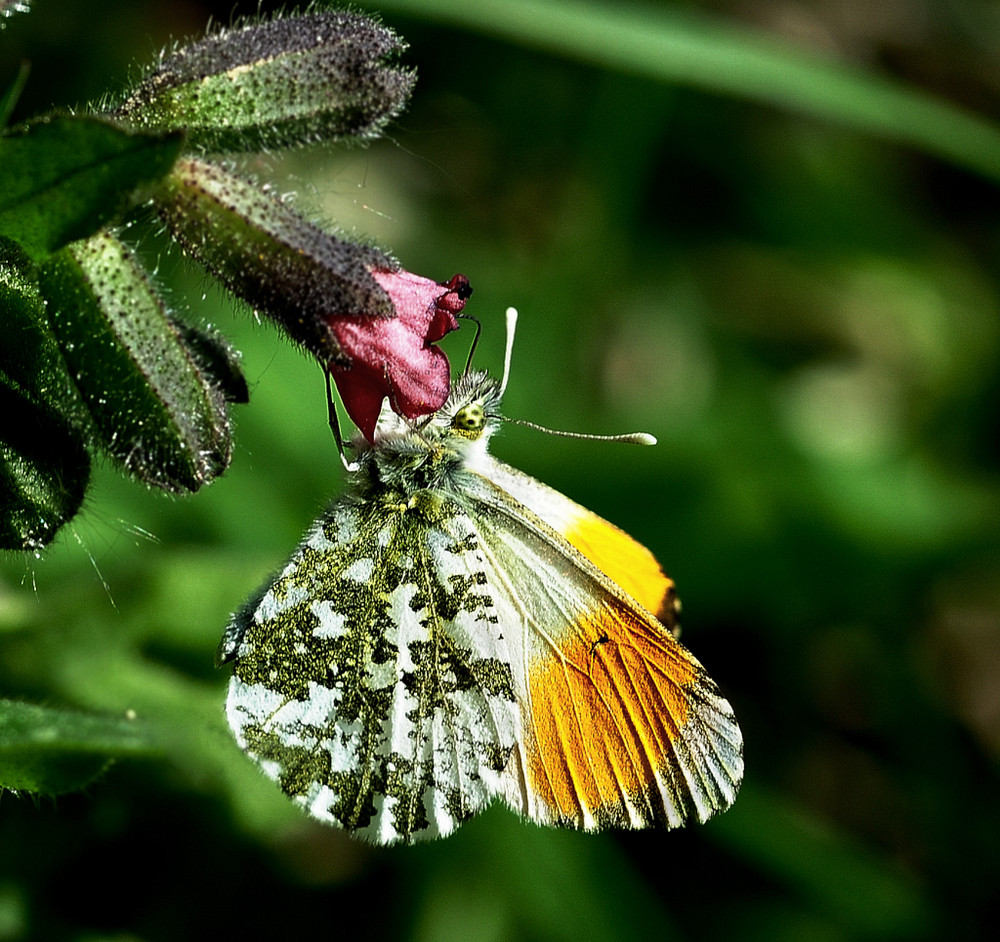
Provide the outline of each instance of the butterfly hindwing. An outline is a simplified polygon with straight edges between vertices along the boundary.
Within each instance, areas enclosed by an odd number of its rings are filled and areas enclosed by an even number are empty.
[[[494,796],[518,733],[510,656],[500,630],[469,520],[449,501],[436,501],[431,509],[340,501],[317,523],[281,574],[236,617],[228,634],[228,657],[236,661],[226,710],[239,742],[289,795],[316,817],[381,844],[442,836],[480,809]]]

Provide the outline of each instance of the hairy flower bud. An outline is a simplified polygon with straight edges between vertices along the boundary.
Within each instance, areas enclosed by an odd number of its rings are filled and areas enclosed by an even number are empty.
[[[413,71],[388,64],[406,46],[392,31],[357,13],[319,12],[226,29],[165,55],[113,115],[145,129],[186,130],[190,144],[205,151],[224,152],[257,150],[263,147],[288,147],[319,140],[340,138],[371,139],[403,108],[415,79]]]
[[[328,323],[329,316],[392,317],[395,311],[387,293],[371,274],[372,269],[396,270],[395,262],[375,249],[346,242],[312,224],[270,192],[214,164],[194,159],[181,159],[154,196],[156,208],[173,235],[192,258],[257,311],[275,321],[290,338],[307,349],[323,363],[350,363]]]
[[[449,387],[449,365],[445,354],[433,345],[458,324],[455,318],[472,292],[467,279],[458,275],[445,285],[402,270],[395,261],[373,248],[344,241],[310,223],[274,195],[212,163],[182,158],[158,190],[153,201],[172,234],[195,260],[256,310],[272,319],[289,337],[309,350],[333,375],[349,415],[370,441],[383,399],[387,398],[398,413],[412,419],[433,412],[444,403]]]
[[[167,312],[138,262],[117,238],[105,231],[60,250],[42,269],[41,286],[47,301],[50,323],[74,381],[92,417],[96,442],[143,482],[172,491],[195,491],[227,468],[231,453],[230,427],[218,370],[205,368],[205,362],[225,362],[226,356],[212,335],[198,333],[198,346],[193,350],[183,330]],[[203,345],[215,346],[209,359]]]

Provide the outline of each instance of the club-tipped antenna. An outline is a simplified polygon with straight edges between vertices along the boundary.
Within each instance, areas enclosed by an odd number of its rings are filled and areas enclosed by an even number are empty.
[[[518,315],[517,310],[513,307],[508,307],[506,311],[506,345],[503,376],[498,394],[502,398],[509,380],[513,345]]]
[[[654,445],[658,442],[653,435],[643,432],[637,432],[612,435],[592,434],[552,429],[530,421],[502,416],[504,421],[538,430],[555,436],[586,440],[645,445]],[[518,313],[514,307],[509,307],[506,311],[506,347],[503,376],[499,390],[499,396],[503,396],[509,380],[512,356],[512,351]]]
[[[504,416],[504,421],[514,424],[527,427],[559,437],[596,441],[643,445],[650,446],[657,444],[657,439],[653,435],[643,432],[637,432],[607,435],[553,429],[527,420],[512,418]]]

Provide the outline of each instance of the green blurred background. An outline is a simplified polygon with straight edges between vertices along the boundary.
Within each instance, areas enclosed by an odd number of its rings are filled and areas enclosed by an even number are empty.
[[[396,0],[381,6],[386,22],[405,35],[420,76],[412,104],[384,142],[365,150],[318,149],[252,160],[245,168],[294,192],[309,215],[377,240],[413,271],[442,280],[464,271],[476,289],[468,310],[485,324],[477,365],[500,370],[505,306],[522,312],[506,413],[557,427],[599,432],[652,431],[661,443],[650,449],[562,440],[510,426],[493,451],[618,523],[652,548],[680,586],[685,640],[731,699],[745,732],[747,780],[733,811],[701,828],[592,836],[538,830],[495,808],[445,841],[409,849],[372,849],[305,819],[237,752],[221,716],[226,676],[212,668],[213,651],[229,614],[282,561],[342,481],[317,368],[150,237],[143,246],[180,308],[224,331],[243,352],[252,403],[237,410],[233,468],[203,495],[167,499],[100,467],[83,513],[40,558],[9,555],[0,568],[0,696],[147,717],[164,731],[164,756],[118,763],[84,793],[46,800],[0,796],[0,939],[360,938],[429,940],[738,939],[799,940],[978,938],[997,925],[1000,840],[1000,496],[998,318],[1000,152],[950,132],[943,147],[979,149],[981,175],[883,136],[897,112],[846,123],[831,117],[869,104],[865,83],[807,114],[757,101],[754,61],[735,57],[729,95],[716,93],[711,59],[681,82],[661,80],[637,60],[606,60],[601,17],[652,12],[651,39],[714,17],[738,48],[763,34],[813,60],[892,78],[990,118],[1000,115],[1000,9],[981,0],[844,0],[611,4]],[[22,57],[33,66],[16,118],[94,100],[125,85],[131,63],[232,13],[227,3],[38,0],[0,32],[0,86],[8,86]],[[463,363],[469,330],[447,339],[454,364]],[[519,33],[499,28],[507,13],[528,8]]]

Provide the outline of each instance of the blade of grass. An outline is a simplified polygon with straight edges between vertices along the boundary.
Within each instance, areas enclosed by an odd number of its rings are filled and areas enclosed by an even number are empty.
[[[149,729],[143,722],[123,716],[101,716],[73,710],[65,710],[0,699],[0,787],[49,794],[58,794],[83,788],[103,771],[112,760],[123,757],[154,754],[158,748]]]
[[[30,68],[28,63],[22,61],[17,74],[12,84],[0,97],[0,133],[6,127],[27,80]]]
[[[664,82],[680,84],[785,108],[905,144],[1000,182],[1000,126],[907,84],[826,59],[744,25],[651,6],[581,0],[502,0],[379,0],[365,5],[444,23],[597,66]]]

